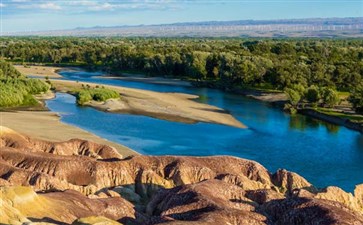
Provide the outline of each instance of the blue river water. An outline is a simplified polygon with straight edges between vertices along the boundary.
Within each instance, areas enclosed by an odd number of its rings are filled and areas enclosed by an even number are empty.
[[[240,157],[257,161],[273,172],[280,168],[284,168],[302,175],[315,186],[320,187],[331,185],[338,186],[348,191],[353,191],[356,184],[363,183],[363,135],[347,128],[329,124],[300,115],[291,116],[268,104],[238,95],[230,94],[215,89],[187,87],[144,83],[97,77],[102,73],[79,71],[64,71],[60,73],[65,79],[92,82],[164,92],[180,92],[194,94],[200,96],[197,101],[214,105],[227,110],[235,117],[249,127],[246,130],[222,125],[202,123],[188,124],[166,121],[138,115],[116,114],[99,111],[89,107],[80,107],[75,104],[75,99],[72,95],[58,93],[55,99],[47,101],[47,105],[51,110],[60,114],[63,122],[74,125],[94,133],[104,138],[127,146],[142,154],[151,155],[190,155],[194,156],[227,155]]]

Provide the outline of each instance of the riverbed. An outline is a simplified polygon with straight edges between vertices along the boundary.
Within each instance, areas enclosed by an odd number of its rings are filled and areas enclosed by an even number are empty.
[[[291,116],[265,103],[238,95],[230,94],[217,90],[212,89],[139,82],[115,79],[105,79],[99,76],[103,73],[78,71],[64,71],[60,73],[65,79],[69,80],[100,83],[163,92],[177,92],[193,94],[200,96],[197,101],[213,105],[227,110],[242,123],[247,125],[248,129],[241,129],[228,126],[206,123],[188,124],[166,121],[138,115],[115,114],[99,111],[89,107],[80,107],[75,104],[75,99],[72,95],[58,93],[55,99],[47,101],[47,105],[51,111],[59,113],[62,121],[82,128],[109,140],[122,144],[143,154],[152,155],[191,155],[196,156],[219,155],[231,155],[258,161],[271,171],[283,168],[296,172],[308,179],[312,184],[318,187],[324,187],[330,185],[338,186],[348,191],[352,191],[355,185],[363,182],[363,135],[355,131],[342,127],[326,123],[300,115]]]

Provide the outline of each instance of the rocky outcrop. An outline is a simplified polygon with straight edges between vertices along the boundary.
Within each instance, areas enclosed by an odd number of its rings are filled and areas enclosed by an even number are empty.
[[[295,173],[287,171],[283,169],[279,169],[274,175],[273,173],[272,179],[273,183],[278,187],[279,187],[282,192],[286,192],[286,191],[290,193],[294,191],[293,190],[297,189],[301,189],[303,188],[308,189],[313,192],[318,190],[315,189],[312,184],[311,184],[304,178]]]
[[[343,204],[349,208],[353,210],[355,210],[363,212],[363,205],[361,204],[361,200],[363,200],[362,196],[359,196],[358,191],[358,189],[356,189],[356,196],[354,196],[350,193],[347,193],[341,189],[337,187],[328,187],[324,189],[320,192],[321,193],[316,194],[315,198],[320,199],[324,199],[332,201],[339,202]]]
[[[14,148],[25,151],[34,152],[42,152],[49,153],[57,155],[75,155],[86,156],[98,159],[111,159],[109,158],[121,159],[122,155],[119,154],[115,148],[106,145],[102,145],[95,143],[78,139],[74,139],[64,142],[52,142],[39,140],[24,136],[17,133],[7,128],[0,126],[0,130],[3,130],[0,134],[0,147],[9,147]]]
[[[123,159],[113,148],[79,140],[60,143],[53,143],[29,138],[7,129],[1,129],[0,138],[0,224],[15,224],[45,222],[56,224],[164,224],[336,224],[363,224],[363,185],[358,185],[354,194],[347,193],[336,187],[328,187],[324,189],[317,189],[305,179],[297,174],[284,170],[279,170],[273,174],[268,171],[260,164],[249,160],[226,156],[214,157],[138,156]]]
[[[359,184],[361,185],[357,185],[355,189],[354,194],[360,205],[363,205],[363,184]]]
[[[63,192],[59,192],[40,194],[36,194],[31,187],[0,187],[0,194],[3,205],[0,210],[0,223],[5,224],[20,224],[32,221],[33,222],[46,222],[59,224],[59,222],[66,223],[71,223],[79,218],[94,216],[103,216],[115,220],[134,220],[138,213],[135,212],[132,204],[122,198],[110,198],[90,199],[86,197],[78,192],[71,190]]]
[[[208,180],[197,183],[181,186],[168,190],[162,189],[156,194],[148,205],[146,213],[152,217],[152,224],[155,224],[167,221],[174,221],[167,224],[179,224],[179,221],[184,221],[184,224],[194,224],[194,221],[198,221],[198,224],[210,224],[210,221],[215,221],[215,224],[264,224],[267,219],[264,215],[256,213],[257,204],[245,196],[245,190],[235,185],[217,180]]]
[[[276,200],[272,200],[262,205],[259,210],[268,216],[270,224],[318,224],[337,224],[341,225],[356,224],[363,224],[363,216],[359,213],[351,210],[341,203],[333,201],[322,200],[311,198],[288,197],[288,198]]]

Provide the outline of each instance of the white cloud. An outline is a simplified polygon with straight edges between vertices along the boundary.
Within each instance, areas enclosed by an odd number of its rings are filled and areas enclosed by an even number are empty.
[[[99,12],[103,12],[121,10],[154,10],[175,9],[186,0],[179,0],[181,1],[173,0],[52,0],[54,1],[46,0],[9,0],[9,7],[13,8],[22,9],[55,10],[59,10],[64,9],[68,13],[76,13]],[[187,0],[192,1],[194,0]]]
[[[31,2],[29,1],[31,0],[12,0],[12,2],[17,3]]]
[[[71,1],[65,2],[65,4],[73,6],[93,6],[98,5],[98,2],[97,1],[85,0],[81,0],[77,1]]]
[[[78,1],[72,1],[64,2],[64,5],[72,6],[74,10],[76,8],[81,9],[84,11],[112,11],[118,9],[157,9],[174,8],[174,6],[179,4],[180,2],[173,0],[124,0],[126,1],[118,0],[109,0],[105,1],[95,0],[80,0]]]
[[[49,2],[47,3],[39,4],[38,7],[42,9],[58,10],[62,9],[62,7],[56,4]]]
[[[12,7],[19,9],[28,10],[28,9],[41,10],[61,10],[62,8],[61,3],[56,4],[56,3],[48,1],[37,1],[39,2],[28,0],[12,0],[11,8]]]
[[[0,8],[2,8],[6,7],[6,5],[2,3],[0,3]]]
[[[119,5],[116,5],[108,3],[104,3],[102,4],[98,4],[90,5],[89,9],[93,11],[108,11],[113,10],[119,7],[117,6]]]

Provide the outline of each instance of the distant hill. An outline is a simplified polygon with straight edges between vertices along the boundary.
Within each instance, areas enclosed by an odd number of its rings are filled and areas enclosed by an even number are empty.
[[[11,36],[13,35],[18,36],[30,35],[39,36],[99,36],[142,37],[354,37],[363,37],[363,17],[357,17],[355,18],[323,18],[301,19],[267,20],[253,20],[221,21],[191,22],[170,24],[150,25],[126,26],[103,27],[101,26],[86,28],[80,28],[65,30],[39,31],[33,32],[21,32],[4,34]]]

